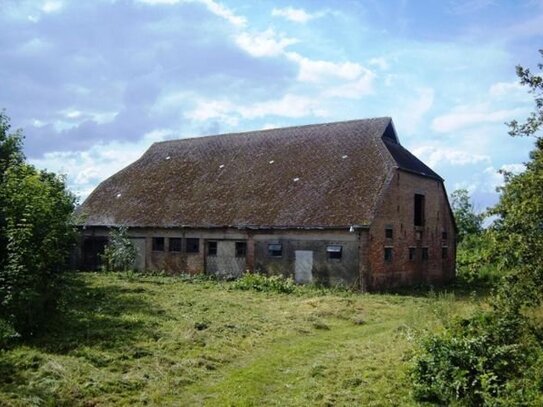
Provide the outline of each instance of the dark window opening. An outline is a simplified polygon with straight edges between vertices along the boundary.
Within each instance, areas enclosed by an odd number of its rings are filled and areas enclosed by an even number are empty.
[[[82,253],[82,268],[86,270],[94,270],[99,269],[102,264],[102,258],[105,248],[108,243],[108,237],[86,237],[83,242]]]
[[[216,256],[217,254],[217,242],[215,241],[208,241],[207,244],[207,255],[210,256]]]
[[[391,228],[386,228],[385,231],[385,237],[388,239],[392,239],[393,237],[393,229]]]
[[[330,260],[341,260],[342,258],[342,246],[340,245],[328,245],[327,248],[327,258]]]
[[[164,237],[153,237],[152,240],[152,250],[155,251],[164,251],[165,245],[165,241]]]
[[[182,246],[182,239],[180,238],[170,238],[169,241],[169,251],[172,252],[181,252]]]
[[[389,247],[385,247],[384,250],[384,260],[387,262],[391,262],[393,258],[393,248]]]
[[[417,226],[424,226],[425,218],[425,196],[420,194],[415,194],[414,201],[414,225]]]
[[[235,245],[235,251],[236,257],[246,257],[247,249],[247,243],[245,242],[236,242]]]
[[[442,259],[447,259],[448,257],[448,247],[442,247]]]
[[[416,248],[412,247],[410,247],[409,250],[409,260],[412,261],[416,260]]]
[[[186,252],[189,253],[198,253],[199,251],[199,239],[197,238],[187,238],[186,241]]]
[[[280,244],[269,244],[268,247],[269,256],[274,257],[282,257],[282,245]]]
[[[442,233],[442,240],[447,240],[448,236],[447,232],[445,231],[443,232]]]
[[[425,248],[422,248],[422,260],[428,260],[429,258],[429,252],[427,247],[423,247]]]

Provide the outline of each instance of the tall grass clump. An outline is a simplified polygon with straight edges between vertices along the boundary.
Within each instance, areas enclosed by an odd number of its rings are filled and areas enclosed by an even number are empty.
[[[247,273],[231,284],[232,289],[247,290],[252,290],[262,292],[269,292],[290,294],[299,292],[299,286],[297,286],[293,279],[276,275],[272,276],[268,276],[258,273]]]

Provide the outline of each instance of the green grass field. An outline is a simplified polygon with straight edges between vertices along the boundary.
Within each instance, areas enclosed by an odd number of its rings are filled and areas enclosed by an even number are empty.
[[[407,373],[413,348],[418,337],[425,332],[440,330],[444,322],[456,315],[466,314],[479,305],[473,298],[457,298],[453,294],[407,295],[362,294],[306,288],[295,295],[235,290],[230,283],[185,280],[181,278],[88,273],[67,275],[68,286],[61,301],[61,314],[53,319],[47,333],[31,341],[0,353],[0,406],[105,406],[109,405],[224,406],[387,406],[416,404],[411,397]]]

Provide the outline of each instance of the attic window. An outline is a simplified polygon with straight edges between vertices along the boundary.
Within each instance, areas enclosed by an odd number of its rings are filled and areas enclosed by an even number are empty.
[[[442,234],[442,240],[447,240],[448,236],[447,231],[443,231]]]
[[[415,194],[414,199],[414,225],[417,226],[424,226],[425,220],[425,196],[420,194]]]
[[[416,260],[416,248],[414,247],[409,247],[409,260],[412,261]]]
[[[152,240],[152,250],[155,251],[164,251],[165,244],[165,240],[164,237],[153,237]]]
[[[330,260],[341,260],[342,256],[342,246],[340,245],[328,245],[326,250],[327,252],[327,258]]]
[[[170,238],[169,241],[169,251],[172,252],[181,252],[182,244],[182,239],[180,238]]]
[[[282,244],[269,244],[268,247],[268,252],[270,257],[282,257]]]
[[[442,259],[447,259],[448,257],[448,248],[447,246],[443,246],[442,249]]]
[[[199,239],[197,238],[187,238],[186,241],[186,252],[189,253],[198,253],[199,251]]]

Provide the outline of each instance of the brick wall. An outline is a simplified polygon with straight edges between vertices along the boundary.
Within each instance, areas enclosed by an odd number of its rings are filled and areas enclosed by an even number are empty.
[[[455,257],[455,235],[453,223],[448,206],[445,189],[440,181],[416,175],[397,169],[386,187],[369,232],[369,252],[368,289],[380,289],[422,283],[441,284],[454,277]],[[425,218],[424,225],[420,227],[414,226],[415,194],[425,195]],[[392,260],[385,260],[385,247],[391,248]],[[409,248],[415,248],[415,259],[409,259]],[[393,238],[387,238],[384,231],[391,227]],[[427,248],[429,259],[422,259],[423,248]],[[446,258],[442,258],[443,247],[447,248]],[[447,233],[444,239],[443,233]]]

